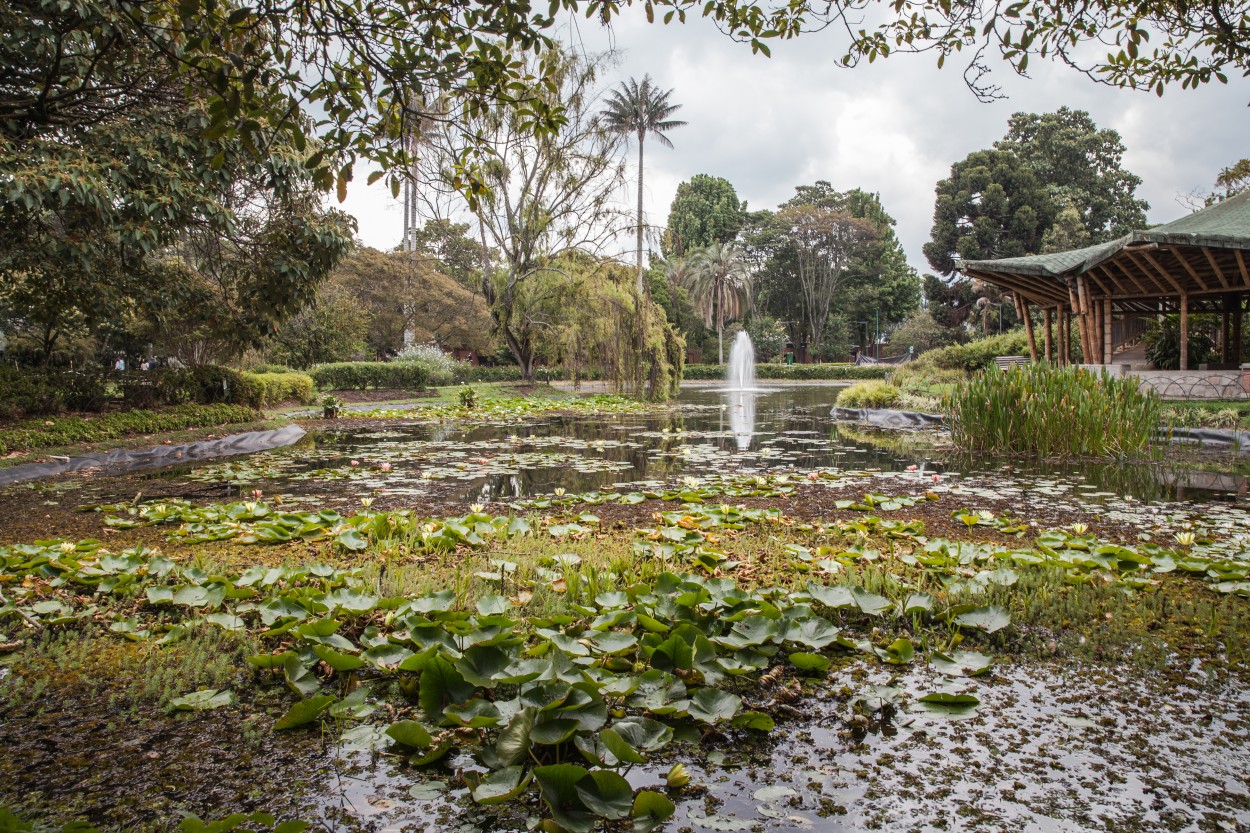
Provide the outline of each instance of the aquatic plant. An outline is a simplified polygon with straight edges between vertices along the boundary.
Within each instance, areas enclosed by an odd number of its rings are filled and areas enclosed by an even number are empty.
[[[839,392],[836,402],[839,407],[852,408],[867,408],[876,409],[893,407],[900,399],[901,391],[893,385],[886,382],[873,380],[869,381],[859,382],[848,387]]]
[[[950,396],[948,409],[953,416],[952,437],[956,444],[968,449],[1046,457],[1073,456],[1131,455],[1141,453],[1150,443],[1159,427],[1160,401],[1154,393],[1141,391],[1136,380],[1037,363],[1002,371],[994,370],[979,373]]]

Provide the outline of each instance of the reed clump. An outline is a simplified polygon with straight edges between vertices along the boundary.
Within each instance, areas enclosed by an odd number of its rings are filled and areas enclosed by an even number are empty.
[[[1136,380],[1071,368],[1060,369],[1040,362],[1005,371],[984,370],[950,395],[948,412],[953,415],[952,436],[956,444],[968,449],[1044,457],[1134,455],[1146,450],[1160,423],[1161,404],[1155,393],[1141,391]]]

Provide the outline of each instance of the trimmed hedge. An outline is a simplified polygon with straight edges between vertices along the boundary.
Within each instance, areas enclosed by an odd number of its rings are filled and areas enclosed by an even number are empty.
[[[314,401],[316,389],[313,378],[307,374],[293,372],[245,373],[241,374],[247,385],[250,400],[247,404],[256,407],[269,406],[292,400],[296,400],[303,404],[310,404]]]
[[[12,419],[24,416],[53,415],[67,410],[100,411],[107,405],[109,398],[103,374],[68,369],[45,371],[40,369],[0,366],[0,419]]]
[[[209,405],[183,405],[159,411],[140,409],[108,414],[93,418],[67,417],[22,422],[0,431],[0,453],[64,446],[79,443],[100,442],[133,435],[160,433],[195,428],[247,423],[260,419],[261,415],[249,407],[227,404]]]
[[[342,362],[314,366],[308,373],[320,390],[365,390],[370,388],[418,391],[424,389],[429,383],[428,369],[421,364],[397,362]]]
[[[858,366],[846,363],[812,364],[798,364],[792,365],[768,363],[761,363],[755,365],[756,379],[787,380],[860,380],[883,379],[895,366],[888,365]],[[698,365],[686,365],[683,376],[684,380],[724,380],[727,369],[724,365],[700,364]]]

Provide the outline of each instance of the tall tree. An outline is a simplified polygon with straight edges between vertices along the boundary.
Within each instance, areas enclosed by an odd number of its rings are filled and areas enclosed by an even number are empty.
[[[643,213],[644,155],[645,138],[651,133],[665,147],[674,147],[665,132],[683,126],[686,122],[669,118],[682,106],[668,102],[673,90],[663,91],[653,86],[650,78],[647,74],[640,84],[635,78],[624,82],[609,95],[603,120],[609,129],[624,135],[633,135],[638,141],[638,173],[636,227],[636,249],[637,291],[641,297],[644,291],[643,278],[644,268],[643,253],[644,218]]]
[[[1206,201],[1207,206],[1236,195],[1250,189],[1250,158],[1244,158],[1221,170],[1216,179],[1215,185],[1218,190],[1209,196]]]
[[[1104,242],[1145,226],[1147,203],[1134,195],[1142,179],[1123,167],[1124,146],[1119,133],[1111,129],[1099,129],[1088,112],[1062,107],[1055,112],[1043,114],[1017,113],[1009,119],[1007,136],[994,144],[996,149],[1012,152],[1031,169],[1057,209],[1072,208],[1078,213],[1092,243]]]
[[[747,208],[745,201],[740,201],[733,186],[727,179],[698,173],[688,181],[680,184],[670,208],[666,233],[662,241],[662,250],[665,258],[680,257],[687,252],[713,244],[733,242],[745,223]]]
[[[595,86],[601,60],[583,59],[557,52],[528,58],[531,63],[556,64],[560,70],[534,69],[536,75],[559,77],[560,84],[555,94],[540,85],[530,94],[549,97],[548,106],[563,110],[564,122],[555,133],[535,135],[527,118],[508,107],[483,112],[467,125],[470,136],[465,136],[464,125],[448,126],[430,139],[421,171],[424,180],[455,190],[455,178],[463,172],[458,166],[471,142],[480,137],[492,146],[494,159],[473,173],[489,186],[489,194],[460,208],[474,211],[487,244],[497,255],[498,268],[484,272],[481,291],[489,305],[497,334],[502,338],[528,380],[533,380],[540,352],[541,330],[558,325],[552,313],[560,307],[541,302],[543,293],[558,292],[559,281],[544,280],[540,288],[525,288],[539,276],[567,277],[560,258],[577,250],[592,253],[609,241],[614,230],[612,200],[623,179],[622,166],[615,160],[620,139],[594,112]]]
[[[724,364],[723,331],[725,323],[741,317],[750,306],[752,277],[746,263],[732,244],[715,243],[710,246],[692,253],[689,258],[688,286],[693,300],[708,327],[715,327],[717,334],[719,363]]]
[[[1031,168],[1012,152],[1000,150],[975,151],[951,167],[951,175],[937,184],[931,241],[924,245],[923,251],[930,265],[941,274],[950,275],[957,270],[957,259],[970,260],[1021,256],[1038,253],[1045,232],[1052,222],[1055,212],[1053,201]]]

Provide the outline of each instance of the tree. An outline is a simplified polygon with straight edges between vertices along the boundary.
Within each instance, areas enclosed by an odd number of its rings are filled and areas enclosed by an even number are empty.
[[[927,309],[921,309],[916,311],[890,334],[890,342],[895,348],[895,352],[900,353],[914,347],[914,353],[921,353],[931,349],[956,343],[958,339],[958,331],[940,324],[935,320]]]
[[[482,271],[483,245],[468,234],[470,227],[468,223],[459,223],[443,218],[429,220],[412,234],[417,259],[428,269],[449,277],[471,292],[480,293]]]
[[[957,269],[956,259],[970,260],[1013,257],[1037,253],[1055,212],[1053,203],[1031,168],[1011,151],[983,150],[974,152],[951,167],[951,176],[938,182],[931,241],[922,248],[929,263],[939,273],[951,276]]]
[[[356,294],[330,283],[321,288],[314,303],[284,323],[272,341],[268,351],[270,360],[299,369],[309,368],[314,364],[352,360],[364,351],[364,339],[369,330],[371,319],[370,311]]]
[[[418,254],[403,252],[383,252],[360,246],[331,273],[328,283],[345,294],[359,298],[369,311],[369,326],[365,338],[373,352],[381,354],[400,350],[408,343],[434,343],[446,349],[467,348],[485,353],[492,349],[491,332],[493,325],[488,306],[481,295],[433,268],[430,260]]]
[[[1075,209],[1087,231],[1089,243],[1105,242],[1146,226],[1147,203],[1134,195],[1142,179],[1122,167],[1125,148],[1117,131],[1110,129],[1099,129],[1088,112],[1061,107],[1057,112],[1044,114],[1015,113],[1009,120],[1007,136],[994,144],[996,149],[1012,152],[1031,169],[1056,209]]]
[[[822,343],[834,299],[843,288],[848,269],[862,246],[877,236],[876,228],[869,222],[852,216],[848,213],[814,205],[796,205],[781,210],[777,218],[785,227],[795,266],[804,326],[811,344]]]
[[[644,292],[643,277],[643,240],[644,220],[643,213],[644,145],[647,134],[653,134],[663,146],[673,148],[665,132],[686,125],[684,121],[669,119],[681,105],[668,103],[672,90],[662,91],[652,85],[649,74],[640,83],[633,79],[623,83],[609,95],[603,121],[608,129],[624,135],[633,135],[638,141],[638,169],[636,235],[637,290],[640,295]]]
[[[1214,193],[1206,200],[1207,206],[1236,195],[1250,189],[1250,159],[1241,159],[1236,163],[1222,169],[1216,179],[1215,183],[1216,189],[1223,189]]]
[[[714,325],[717,333],[719,363],[724,365],[723,332],[725,323],[741,317],[750,306],[752,278],[746,264],[739,256],[738,250],[731,244],[714,243],[710,246],[692,253],[689,258],[690,273],[688,287],[695,305],[709,328]]]
[[[530,91],[536,96],[550,96],[547,106],[561,108],[565,121],[556,132],[535,135],[527,118],[506,107],[481,113],[469,126],[469,133],[488,141],[496,160],[482,168],[481,175],[491,191],[468,205],[499,262],[482,277],[482,294],[490,308],[496,333],[502,338],[527,380],[534,380],[541,330],[555,326],[558,308],[540,302],[543,292],[559,292],[550,280],[534,290],[524,286],[539,276],[566,277],[560,263],[561,256],[578,250],[593,252],[614,236],[612,199],[622,180],[622,168],[615,160],[619,137],[607,129],[595,110],[595,83],[600,62],[553,53],[527,59],[534,63],[559,65],[560,86],[555,94],[541,86]],[[422,180],[454,191],[459,161],[472,140],[459,129],[447,128],[430,137],[427,156],[421,163]],[[545,68],[534,73],[546,75],[554,72]]]
[[[1078,209],[1072,206],[1068,206],[1059,211],[1051,227],[1044,233],[1041,245],[1041,253],[1063,252],[1085,247],[1091,245],[1090,234]]]
[[[704,174],[699,174],[679,185],[670,208],[667,230],[662,243],[664,258],[681,257],[688,251],[709,246],[714,243],[729,243],[735,240],[746,219],[746,203],[739,200],[733,186],[725,179]]]

